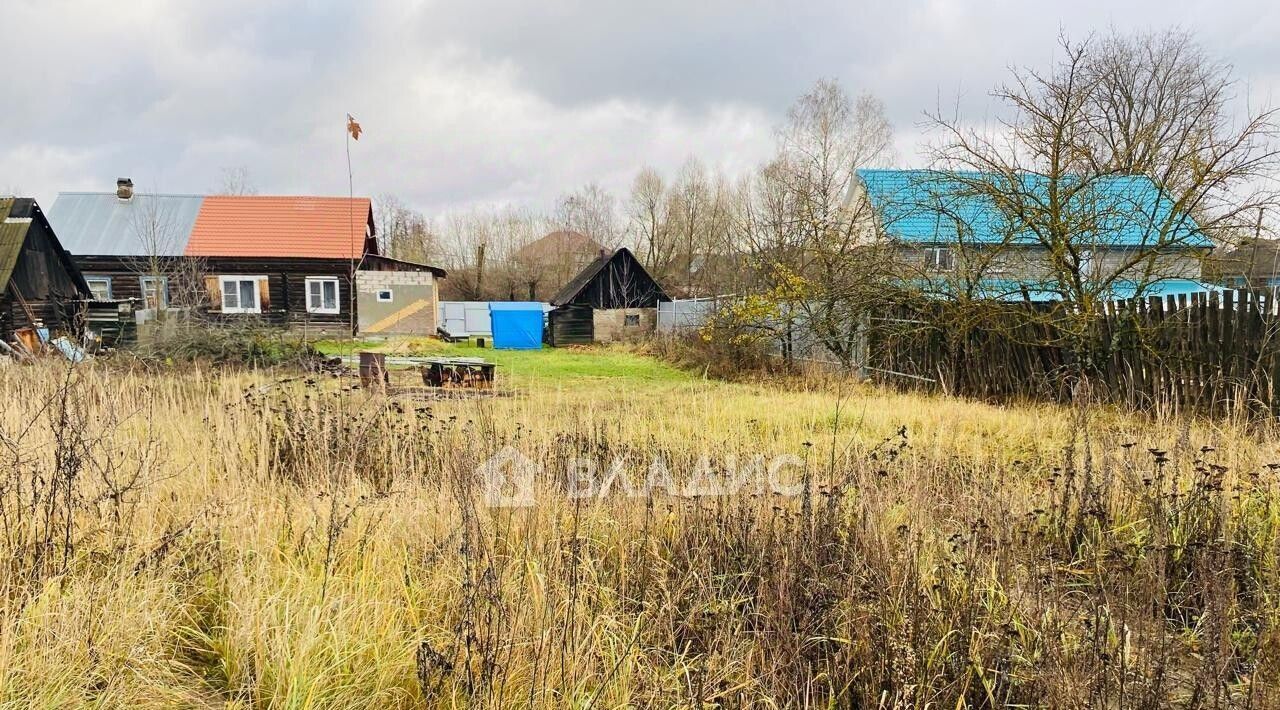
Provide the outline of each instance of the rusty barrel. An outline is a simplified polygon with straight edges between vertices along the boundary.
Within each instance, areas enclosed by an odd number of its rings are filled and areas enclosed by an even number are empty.
[[[360,352],[359,356],[360,362],[359,369],[362,387],[369,389],[384,389],[389,383],[389,376],[386,366],[386,357],[384,353]]]

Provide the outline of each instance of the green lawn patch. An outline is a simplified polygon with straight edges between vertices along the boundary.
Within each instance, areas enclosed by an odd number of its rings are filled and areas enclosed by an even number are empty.
[[[326,340],[315,343],[316,349],[327,355],[350,355],[362,351],[382,352],[392,356],[435,356],[480,357],[497,364],[500,378],[540,380],[589,379],[609,379],[652,382],[677,382],[690,380],[689,374],[653,358],[619,346],[604,346],[561,348],[544,347],[539,350],[497,350],[490,347],[480,348],[471,343],[448,344],[435,339],[417,338],[390,338],[385,340]]]
[[[509,376],[536,379],[594,378],[654,381],[681,381],[689,379],[689,375],[655,359],[620,347],[544,348],[537,350],[498,350],[460,344],[449,347],[448,353],[453,355],[484,358],[497,364],[500,372]]]

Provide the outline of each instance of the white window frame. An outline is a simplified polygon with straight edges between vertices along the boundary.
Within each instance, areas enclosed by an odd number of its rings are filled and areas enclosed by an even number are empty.
[[[113,300],[112,296],[113,280],[111,276],[107,275],[85,275],[84,277],[87,285],[89,285],[92,294],[92,282],[105,282],[106,286],[106,295],[98,300]]]
[[[1098,268],[1097,253],[1092,249],[1083,249],[1078,252],[1078,264],[1080,275],[1085,278],[1090,278],[1096,275]]]
[[[305,278],[306,309],[308,313],[317,314],[338,314],[341,310],[341,291],[338,277],[326,276],[313,276]],[[334,296],[334,306],[330,308],[324,306],[324,284],[333,284]],[[312,284],[321,284],[319,296],[320,300],[318,304],[312,302]]]
[[[149,306],[147,302],[147,282],[158,281],[159,285],[157,292],[158,299],[157,310],[164,310],[168,309],[168,281],[166,276],[162,276],[145,275],[139,277],[139,282],[141,298],[144,308],[149,310]]]
[[[268,277],[260,275],[219,275],[220,293],[220,312],[231,314],[256,314],[261,313],[261,301],[258,283],[267,280]],[[251,282],[255,285],[252,291],[254,304],[250,307],[240,303],[239,294],[240,296],[239,285],[245,282]],[[228,284],[235,284],[234,294],[236,294],[237,306],[227,307]]]
[[[955,262],[955,254],[951,247],[931,247],[926,250],[926,260],[927,266],[933,270],[943,272],[948,272],[954,270]]]
[[[376,298],[377,302],[388,303],[393,302],[394,298],[394,294],[392,289],[379,289],[376,294]],[[382,296],[386,294],[385,298]]]

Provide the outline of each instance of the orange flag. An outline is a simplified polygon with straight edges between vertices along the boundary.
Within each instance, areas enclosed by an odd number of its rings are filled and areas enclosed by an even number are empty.
[[[354,117],[347,113],[347,131],[351,134],[352,138],[358,141],[361,133],[362,133],[362,129],[359,123],[355,121]]]

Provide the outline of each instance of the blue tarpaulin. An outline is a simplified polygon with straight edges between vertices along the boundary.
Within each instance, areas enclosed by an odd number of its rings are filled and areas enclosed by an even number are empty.
[[[500,349],[541,349],[542,343],[544,312],[543,305],[538,302],[490,302],[489,307],[494,348]]]

